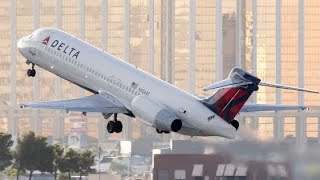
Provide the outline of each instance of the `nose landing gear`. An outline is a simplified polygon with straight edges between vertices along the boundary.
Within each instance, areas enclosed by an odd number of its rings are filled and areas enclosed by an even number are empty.
[[[30,77],[35,77],[36,73],[36,70],[34,68],[35,64],[32,63],[32,69],[28,69],[27,72],[27,76]],[[28,61],[27,62],[28,64]]]

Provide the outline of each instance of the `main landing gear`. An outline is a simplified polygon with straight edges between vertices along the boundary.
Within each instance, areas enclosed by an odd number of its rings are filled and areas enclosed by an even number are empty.
[[[156,132],[160,134],[165,133],[165,134],[169,134],[170,132],[169,131],[165,131],[158,129],[156,129]]]
[[[36,73],[36,70],[34,68],[35,64],[31,63],[32,65],[32,69],[28,69],[27,72],[27,76],[30,77],[35,77]],[[27,64],[30,64],[29,60],[28,62],[27,60]]]
[[[117,118],[117,113],[114,114],[114,119],[113,121],[109,121],[106,128],[108,129],[106,130],[110,133],[118,133],[122,132],[122,128],[123,128],[121,121],[118,121]]]

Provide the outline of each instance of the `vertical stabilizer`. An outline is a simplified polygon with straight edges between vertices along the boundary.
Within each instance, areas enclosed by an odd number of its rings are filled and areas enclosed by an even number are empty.
[[[221,117],[223,119],[229,123],[231,122],[249,98],[253,92],[258,90],[258,84],[260,83],[260,79],[239,68],[234,68],[230,73],[228,78],[222,81],[212,85],[209,87],[218,87],[218,89],[213,95],[208,98],[201,101],[204,105]]]

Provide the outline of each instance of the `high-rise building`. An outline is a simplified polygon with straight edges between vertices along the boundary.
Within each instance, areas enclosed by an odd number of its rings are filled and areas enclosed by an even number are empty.
[[[30,129],[47,136],[52,135],[59,138],[70,133],[72,115],[59,113],[55,111],[19,109],[17,103],[28,101],[42,101],[83,96],[90,94],[76,86],[39,68],[36,78],[27,78],[25,74],[29,67],[17,50],[16,45],[18,39],[31,33],[34,29],[47,26],[60,28],[149,72],[195,95],[209,95],[213,92],[203,92],[201,88],[225,77],[233,66],[240,66],[257,75],[265,81],[304,87],[310,89],[320,90],[320,50],[319,40],[320,28],[320,2],[316,0],[204,0],[200,1],[170,0],[155,1],[151,0],[130,1],[104,0],[58,0],[46,1],[0,0],[0,17],[1,21],[0,32],[0,131],[6,131],[18,135]],[[319,113],[312,111],[308,112],[241,114],[238,119],[258,130],[259,136],[280,139],[290,136],[297,137],[297,142],[304,143],[306,137],[319,138]],[[105,131],[105,120],[98,114],[90,115],[85,118],[88,135],[101,139],[138,138],[145,135],[159,137],[153,129],[124,116],[124,134],[108,135]],[[250,101],[259,103],[311,105],[319,108],[320,96],[262,87]]]

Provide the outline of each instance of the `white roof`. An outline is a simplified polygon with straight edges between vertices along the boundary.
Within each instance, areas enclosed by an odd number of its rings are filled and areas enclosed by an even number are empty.
[[[244,165],[239,165],[239,167],[238,165],[235,173],[235,176],[246,176],[247,174],[248,167]]]
[[[201,176],[199,177],[203,176],[203,164],[195,164],[193,168],[192,175],[193,177],[197,176],[197,177]]]
[[[224,175],[225,167],[227,165],[223,164],[219,164],[216,171],[216,176],[223,176]]]
[[[234,164],[227,164],[225,169],[224,176],[234,176],[235,170],[236,169]]]

